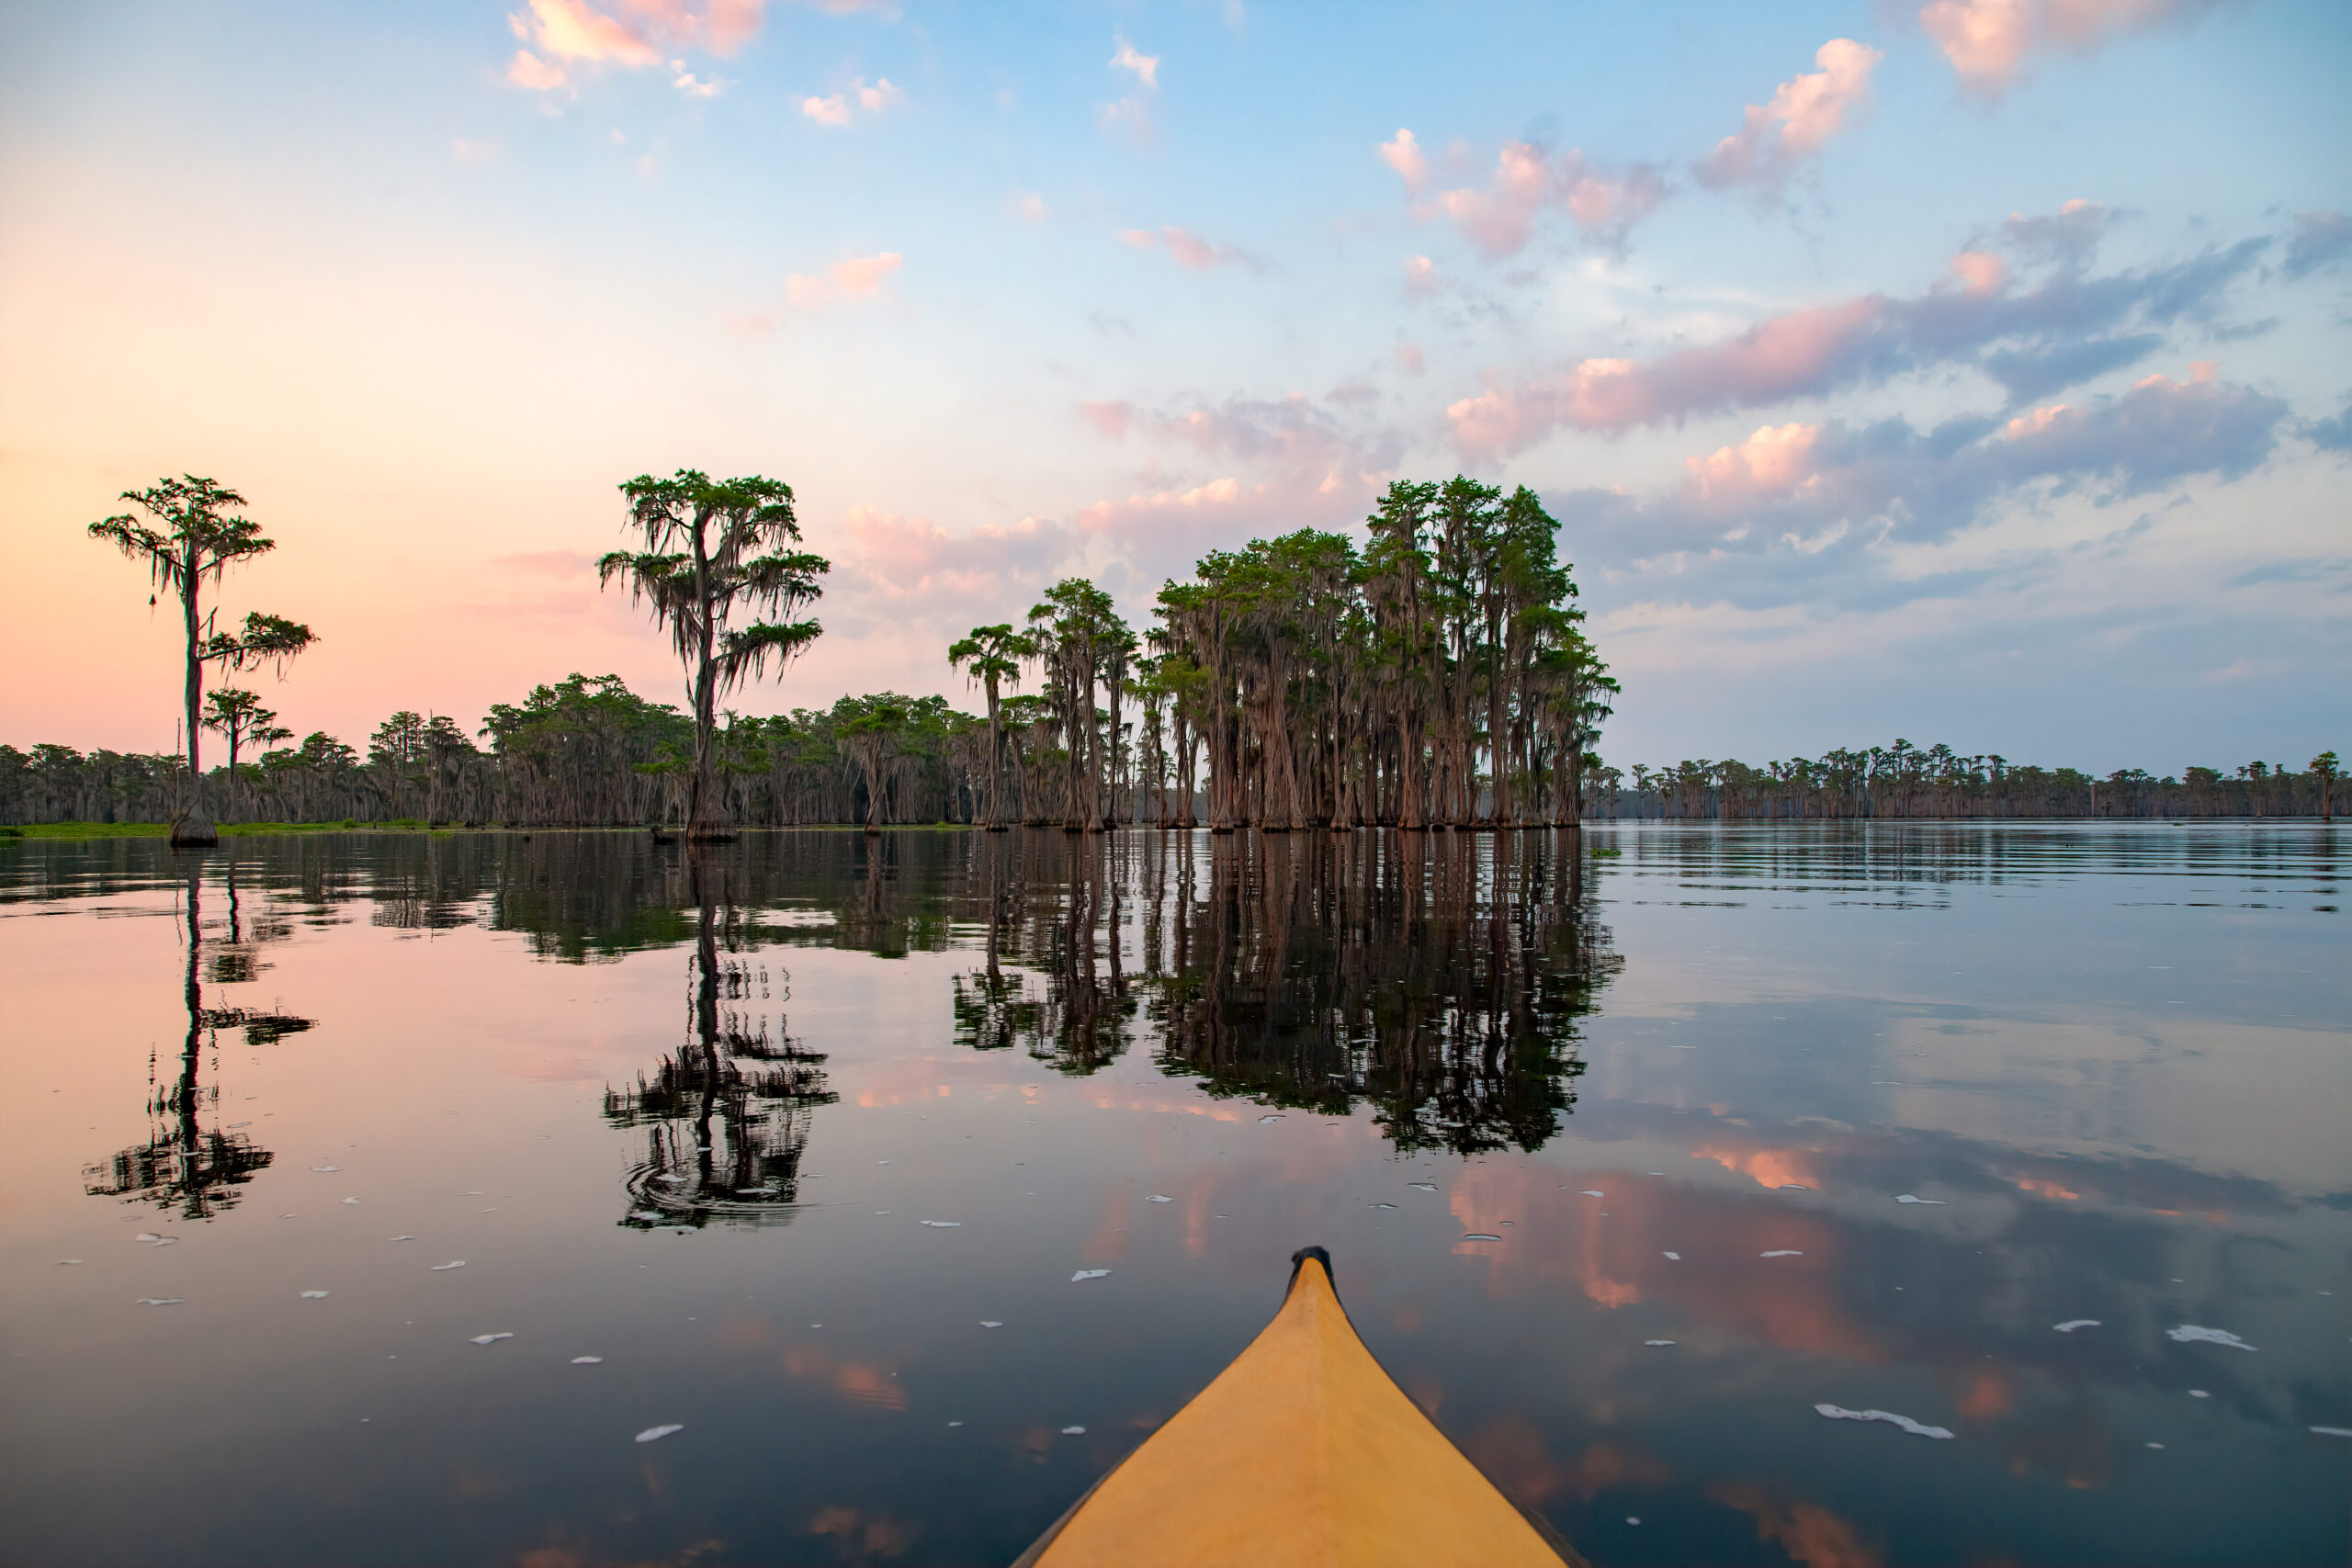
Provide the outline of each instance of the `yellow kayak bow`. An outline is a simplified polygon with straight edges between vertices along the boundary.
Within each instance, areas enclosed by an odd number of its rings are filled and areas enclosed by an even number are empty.
[[[1265,1329],[1212,1383],[1086,1494],[1018,1560],[1013,1568],[1292,1565],[1499,1568],[1584,1568],[1584,1560],[1538,1517],[1515,1506],[1405,1395],[1359,1339],[1337,1295],[1325,1249],[1311,1246],[1297,1252],[1283,1305]]]

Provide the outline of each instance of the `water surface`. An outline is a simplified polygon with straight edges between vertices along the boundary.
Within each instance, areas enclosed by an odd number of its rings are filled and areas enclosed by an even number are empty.
[[[0,845],[6,1135],[0,1143],[0,1556],[9,1562],[1003,1562],[1226,1364],[1275,1308],[1294,1247],[1320,1241],[1372,1350],[1458,1443],[1599,1562],[2319,1562],[2352,1554],[2352,1061],[2337,839],[2317,826],[1594,828],[1577,835],[760,834],[703,857],[618,834],[289,836],[177,855],[153,840]]]

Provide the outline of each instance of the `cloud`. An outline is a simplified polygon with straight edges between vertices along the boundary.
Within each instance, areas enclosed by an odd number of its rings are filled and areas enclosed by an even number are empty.
[[[1146,92],[1156,92],[1158,88],[1157,73],[1160,57],[1142,55],[1123,35],[1114,35],[1116,49],[1108,64],[1114,68],[1123,68],[1134,73],[1139,88]]]
[[[1419,346],[1409,343],[1398,344],[1393,352],[1396,361],[1409,374],[1419,376],[1424,373],[1426,367],[1425,355]]]
[[[1722,140],[1692,171],[1701,183],[1715,189],[1739,185],[1777,186],[1803,161],[1817,153],[1826,141],[1868,106],[1870,73],[1883,56],[1881,51],[1841,37],[1823,44],[1815,55],[1821,71],[1796,76],[1780,85],[1768,105],[1747,105],[1742,130]]]
[[[691,97],[711,98],[720,95],[729,84],[715,78],[708,80],[700,79],[685,68],[682,61],[673,60],[670,63],[674,73],[672,84]]]
[[[2103,205],[2081,197],[2065,201],[2056,213],[2030,216],[2014,212],[2000,226],[1999,242],[2028,261],[2078,266],[2089,264],[2109,230],[2121,215]]]
[[[2287,279],[2299,279],[2314,271],[2339,264],[2352,249],[2352,216],[2342,212],[2305,212],[2295,215],[2295,230],[2287,245],[2280,270]]]
[[[1418,197],[1426,185],[1428,171],[1427,159],[1410,130],[1400,128],[1393,141],[1378,145],[1378,154],[1403,180],[1408,197]]]
[[[1514,141],[1499,149],[1493,178],[1486,186],[1465,186],[1443,191],[1426,200],[1412,200],[1413,216],[1425,220],[1442,217],[1451,221],[1492,260],[1514,254],[1531,242],[1538,220],[1549,210],[1563,210],[1588,237],[1613,248],[1621,245],[1632,226],[1657,208],[1666,196],[1666,184],[1654,168],[1638,163],[1612,172],[1600,169],[1573,149],[1555,158],[1538,145]],[[1376,153],[1405,180],[1408,199],[1418,197],[1428,175],[1426,160],[1409,130],[1400,130],[1396,140],[1380,145]]]
[[[1131,405],[1125,401],[1088,401],[1080,404],[1080,412],[1099,432],[1112,438],[1124,438],[1128,430],[1133,412]]]
[[[1232,261],[1255,268],[1263,265],[1255,255],[1237,247],[1213,243],[1192,231],[1176,225],[1166,225],[1157,234],[1147,229],[1128,229],[1118,231],[1120,242],[1136,249],[1150,249],[1162,243],[1177,264],[1192,270],[1210,270]]]
[[[1157,94],[1159,57],[1140,54],[1123,35],[1114,35],[1116,48],[1108,63],[1111,68],[1129,70],[1136,76],[1136,91],[1102,107],[1097,121],[1105,131],[1125,131],[1141,143],[1149,143],[1157,136],[1148,100]]]
[[[1588,357],[1561,375],[1490,387],[1446,410],[1455,443],[1472,456],[1501,455],[1521,450],[1561,428],[1611,432],[1819,395],[1943,366],[1972,366],[2006,386],[2016,399],[2040,396],[2132,363],[2161,344],[2153,329],[2183,320],[2210,321],[2228,286],[2253,265],[2270,241],[2258,237],[2161,266],[2090,278],[2063,266],[2027,289],[1974,265],[1965,288],[1937,287],[1908,299],[1876,294],[1774,316],[1731,338],[1674,351],[1645,362],[1624,357]]]
[[[860,76],[841,92],[826,97],[809,96],[801,100],[801,112],[809,118],[828,127],[847,128],[856,114],[877,115],[892,107],[903,107],[907,100],[904,92],[885,76],[870,85]]]
[[[1073,529],[1051,520],[1028,515],[1011,525],[981,525],[962,535],[950,534],[928,518],[896,514],[862,503],[850,508],[839,572],[859,590],[897,608],[928,607],[962,614],[974,604],[984,607],[1017,597],[1049,581],[1079,547]]]
[[[1853,554],[1889,541],[1934,544],[1984,520],[1993,504],[2021,493],[2083,494],[2102,504],[2158,491],[2191,477],[2241,478],[2267,460],[2291,423],[2283,401],[2220,378],[2214,366],[2192,365],[2186,379],[2153,375],[2115,396],[2036,408],[2005,421],[1970,414],[1919,431],[1899,417],[1860,427],[1835,421],[1761,426],[1742,442],[1687,458],[1679,483],[1646,500],[1618,491],[1580,491],[1560,499],[1555,510],[1619,559],[1656,559],[1680,552],[1734,556]],[[1792,601],[1804,596],[1792,579],[1785,584]]]
[[[1042,222],[1049,216],[1047,205],[1040,193],[1026,193],[1016,201],[1016,209],[1022,217],[1032,222]]]
[[[683,49],[696,48],[727,57],[757,34],[763,21],[766,0],[626,0],[613,8],[586,0],[528,0],[525,9],[509,15],[509,27],[522,44],[506,71],[507,81],[528,90],[546,92],[567,84],[567,65],[611,63],[632,70],[670,63],[678,86],[695,96],[714,96],[723,85],[698,80],[671,55]]]
[[[1426,296],[1435,291],[1439,282],[1436,265],[1430,257],[1424,255],[1415,255],[1408,258],[1405,266],[1405,286],[1408,293],[1419,296]]]
[[[790,304],[803,310],[816,309],[838,299],[869,297],[878,294],[885,279],[900,266],[902,258],[899,253],[886,252],[865,257],[854,257],[834,265],[822,276],[790,275],[786,283],[786,297]]]
[[[2033,57],[2060,49],[2088,55],[2120,37],[2188,22],[2219,4],[2219,0],[1929,0],[1917,13],[1920,25],[1950,62],[1963,89],[1988,97],[1999,97],[2023,78]]]
[[[450,154],[458,162],[463,164],[482,164],[496,160],[501,151],[499,144],[493,141],[476,141],[462,138],[453,139]]]

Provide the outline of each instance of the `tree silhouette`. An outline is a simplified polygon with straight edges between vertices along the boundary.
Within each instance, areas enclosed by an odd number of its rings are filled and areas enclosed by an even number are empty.
[[[620,486],[628,504],[630,525],[643,536],[644,550],[608,552],[599,562],[600,584],[627,581],[634,600],[650,604],[656,625],[667,628],[687,672],[695,737],[694,765],[689,786],[687,834],[690,839],[725,840],[734,831],[717,795],[715,756],[718,703],[745,679],[759,676],[772,657],[781,669],[821,632],[818,621],[788,618],[820,596],[825,558],[789,547],[801,540],[789,485],[759,476],[715,481],[700,472],[683,468],[668,480],[641,476]],[[784,618],[731,626],[739,605]]]
[[[273,550],[275,542],[260,536],[258,523],[235,512],[246,504],[243,497],[208,479],[190,475],[121,494],[153,519],[148,523],[127,512],[87,525],[90,536],[115,544],[128,558],[146,563],[157,592],[171,591],[180,599],[186,631],[185,710],[188,790],[187,805],[171,824],[173,843],[203,846],[217,842],[217,829],[204,802],[199,752],[204,665],[210,662],[239,671],[268,662],[282,666],[317,640],[308,627],[274,615],[249,612],[239,633],[216,631],[213,612],[203,611],[199,596],[208,580],[217,587],[228,566]]]

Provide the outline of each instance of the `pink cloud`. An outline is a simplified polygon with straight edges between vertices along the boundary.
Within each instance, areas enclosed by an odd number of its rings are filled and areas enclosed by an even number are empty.
[[[1080,413],[1103,434],[1113,438],[1124,438],[1127,432],[1133,410],[1129,402],[1114,401],[1089,401],[1080,404]]]
[[[509,15],[510,28],[526,47],[519,51],[505,73],[510,83],[531,90],[548,91],[567,81],[564,64],[611,62],[631,70],[661,65],[671,51],[692,47],[728,56],[756,34],[763,24],[766,0],[625,0],[617,6],[583,0],[527,0],[526,9]],[[670,61],[683,89],[700,96],[715,96],[720,85],[695,79],[678,61]]]
[[[1108,63],[1113,67],[1130,71],[1135,74],[1139,88],[1146,92],[1157,92],[1157,73],[1160,57],[1140,54],[1123,35],[1114,35],[1116,49]]]
[[[1015,203],[1016,209],[1023,218],[1032,222],[1042,222],[1048,217],[1047,205],[1040,194],[1029,193],[1021,197]]]
[[[1667,188],[1654,169],[1637,164],[1614,174],[1597,169],[1576,149],[1554,159],[1541,148],[1515,141],[1498,150],[1494,175],[1487,186],[1449,189],[1414,207],[1417,217],[1442,216],[1451,220],[1491,259],[1510,255],[1530,243],[1537,221],[1547,209],[1559,207],[1583,231],[1611,244],[1622,243],[1625,231],[1662,202]],[[1381,150],[1385,159],[1392,142]]]
[[[1957,254],[1951,265],[1951,272],[1960,278],[1965,290],[1972,295],[1985,295],[1997,292],[2007,281],[2007,267],[1999,257],[1984,252],[1967,250]]]
[[[540,59],[527,50],[518,50],[506,73],[506,79],[515,85],[533,91],[549,91],[565,84],[566,74],[560,67]]]
[[[851,113],[846,98],[839,94],[829,97],[808,96],[802,100],[801,110],[804,116],[823,125],[844,128],[851,124]]]
[[[2087,54],[2123,36],[2190,21],[2219,0],[1929,0],[1918,12],[1919,24],[1946,57],[1964,90],[1996,98],[2021,80],[2032,57],[2057,48]]]
[[[1800,161],[1813,155],[1868,103],[1870,74],[1883,52],[1849,39],[1833,39],[1820,47],[1815,58],[1820,71],[1798,75],[1780,85],[1768,105],[1747,105],[1742,130],[1722,140],[1693,171],[1702,183],[1718,188],[1741,184],[1773,185],[1785,178]]]
[[[1434,292],[1438,285],[1437,269],[1433,261],[1426,255],[1416,255],[1408,258],[1405,267],[1407,292],[1416,295],[1427,295]]]
[[[1193,270],[1208,270],[1231,258],[1232,252],[1213,245],[1190,231],[1172,225],[1165,228],[1163,231],[1170,253],[1180,265]]]
[[[1698,498],[1716,504],[1736,503],[1766,497],[1783,496],[1819,480],[1812,459],[1821,434],[1821,425],[1792,423],[1776,426],[1761,426],[1739,446],[1722,447],[1710,456],[1685,458],[1687,483]]]
[[[1407,343],[1397,344],[1394,351],[1394,357],[1399,365],[1410,374],[1417,376],[1421,375],[1426,367],[1424,352],[1416,344]]]
[[[839,299],[870,297],[878,293],[884,280],[902,264],[900,254],[885,252],[870,256],[851,258],[837,264],[820,277],[795,274],[786,279],[786,293],[788,302],[800,309],[814,309]]]
[[[1127,229],[1120,231],[1119,238],[1125,243],[1134,248],[1142,249],[1151,248],[1157,242],[1157,237],[1150,231],[1138,229]]]
[[[1426,157],[1410,130],[1400,128],[1393,141],[1378,145],[1378,156],[1397,173],[1403,181],[1408,197],[1419,197],[1426,183],[1428,169]]]
[[[1010,525],[981,525],[962,535],[950,534],[928,518],[901,516],[862,503],[851,508],[846,518],[847,547],[841,552],[847,573],[865,591],[889,602],[930,601],[946,609],[993,604],[1021,585],[1040,582],[1074,552],[1077,542],[1069,526],[1030,515]]]

